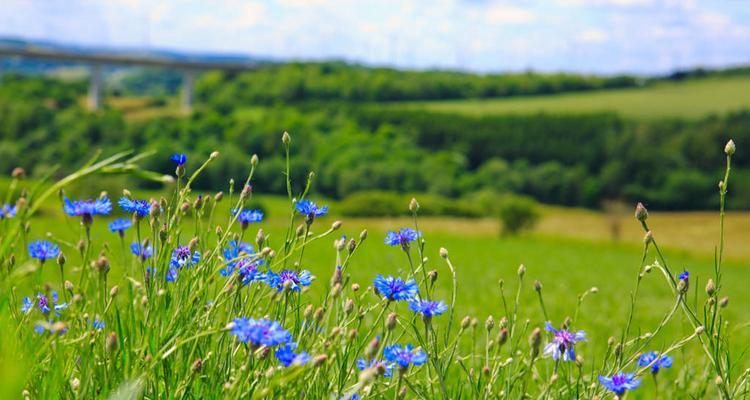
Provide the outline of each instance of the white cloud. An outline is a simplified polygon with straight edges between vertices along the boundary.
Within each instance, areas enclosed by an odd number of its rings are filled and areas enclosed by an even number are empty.
[[[596,28],[589,28],[577,34],[577,40],[582,43],[591,44],[600,44],[605,42],[609,39],[609,35],[604,31],[600,29]]]
[[[489,23],[502,24],[526,24],[534,21],[536,17],[533,13],[526,9],[520,7],[498,4],[490,6],[490,8],[482,11],[486,19]]]

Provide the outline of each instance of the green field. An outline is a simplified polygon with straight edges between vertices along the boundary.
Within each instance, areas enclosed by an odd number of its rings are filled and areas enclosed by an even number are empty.
[[[409,102],[396,106],[451,113],[460,113],[469,115],[522,114],[545,112],[550,113],[581,113],[607,111],[616,112],[626,117],[642,119],[653,119],[671,117],[694,119],[711,114],[722,113],[750,107],[750,77],[731,77],[705,79],[676,83],[658,83],[644,88],[607,90],[584,93],[575,93],[544,96],[532,96],[503,99]]]

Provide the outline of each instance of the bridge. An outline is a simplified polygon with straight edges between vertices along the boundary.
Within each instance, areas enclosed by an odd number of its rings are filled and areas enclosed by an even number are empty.
[[[103,66],[110,65],[155,67],[182,71],[183,76],[181,105],[183,109],[188,112],[192,109],[193,100],[194,82],[196,73],[209,70],[218,70],[230,72],[238,72],[256,69],[260,66],[256,63],[228,62],[210,62],[185,59],[179,59],[131,54],[82,53],[78,52],[32,47],[0,46],[0,57],[17,57],[48,60],[69,61],[87,64],[90,66],[90,84],[88,94],[88,104],[91,110],[96,110],[101,106],[103,81],[102,76]]]

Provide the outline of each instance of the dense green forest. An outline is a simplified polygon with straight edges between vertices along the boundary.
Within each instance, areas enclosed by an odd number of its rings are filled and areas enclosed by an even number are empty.
[[[214,149],[223,154],[196,186],[201,189],[225,189],[230,178],[241,179],[254,152],[263,159],[255,183],[268,193],[286,190],[276,178],[283,165],[278,147],[279,133],[287,129],[300,145],[294,147],[293,178],[301,184],[311,169],[319,173],[315,187],[321,195],[340,199],[361,191],[384,190],[403,193],[420,192],[461,200],[460,213],[469,215],[462,205],[486,203],[496,193],[519,193],[547,203],[597,208],[606,200],[641,201],[662,209],[701,209],[715,206],[714,189],[723,155],[719,150],[730,135],[739,146],[750,145],[750,112],[744,111],[692,121],[673,120],[651,121],[629,121],[615,114],[538,115],[474,117],[381,107],[372,102],[328,101],[323,100],[376,100],[418,98],[463,90],[474,96],[487,96],[492,85],[509,91],[508,82],[516,81],[531,94],[538,90],[585,90],[617,84],[612,79],[554,75],[555,84],[543,83],[554,76],[518,75],[478,76],[441,80],[452,73],[424,73],[377,70],[368,77],[359,66],[345,69],[346,80],[338,73],[328,81],[325,65],[315,64],[315,68],[291,64],[283,74],[256,72],[253,79],[209,73],[198,80],[200,104],[189,117],[162,116],[135,121],[125,119],[122,112],[110,106],[93,113],[84,109],[80,100],[86,89],[85,82],[64,82],[50,78],[4,75],[0,87],[0,171],[7,172],[20,165],[38,177],[57,165],[71,169],[99,148],[110,152],[122,149],[157,149],[162,155],[177,151],[190,153],[190,163],[198,163]],[[750,160],[739,152],[735,161],[736,180],[750,179]],[[750,208],[750,192],[736,188],[730,208]],[[146,162],[147,168],[167,172],[173,167],[166,157],[153,157]],[[293,88],[300,81],[306,82],[301,93]],[[298,75],[311,74],[305,79],[297,79]],[[344,68],[333,63],[329,68]]]

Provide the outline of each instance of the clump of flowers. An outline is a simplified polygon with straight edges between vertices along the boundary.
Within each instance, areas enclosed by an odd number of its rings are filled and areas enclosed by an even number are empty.
[[[234,319],[231,324],[231,334],[244,343],[248,343],[254,346],[275,346],[291,342],[292,338],[291,334],[276,321],[272,321],[267,319],[256,319],[241,317]]]

